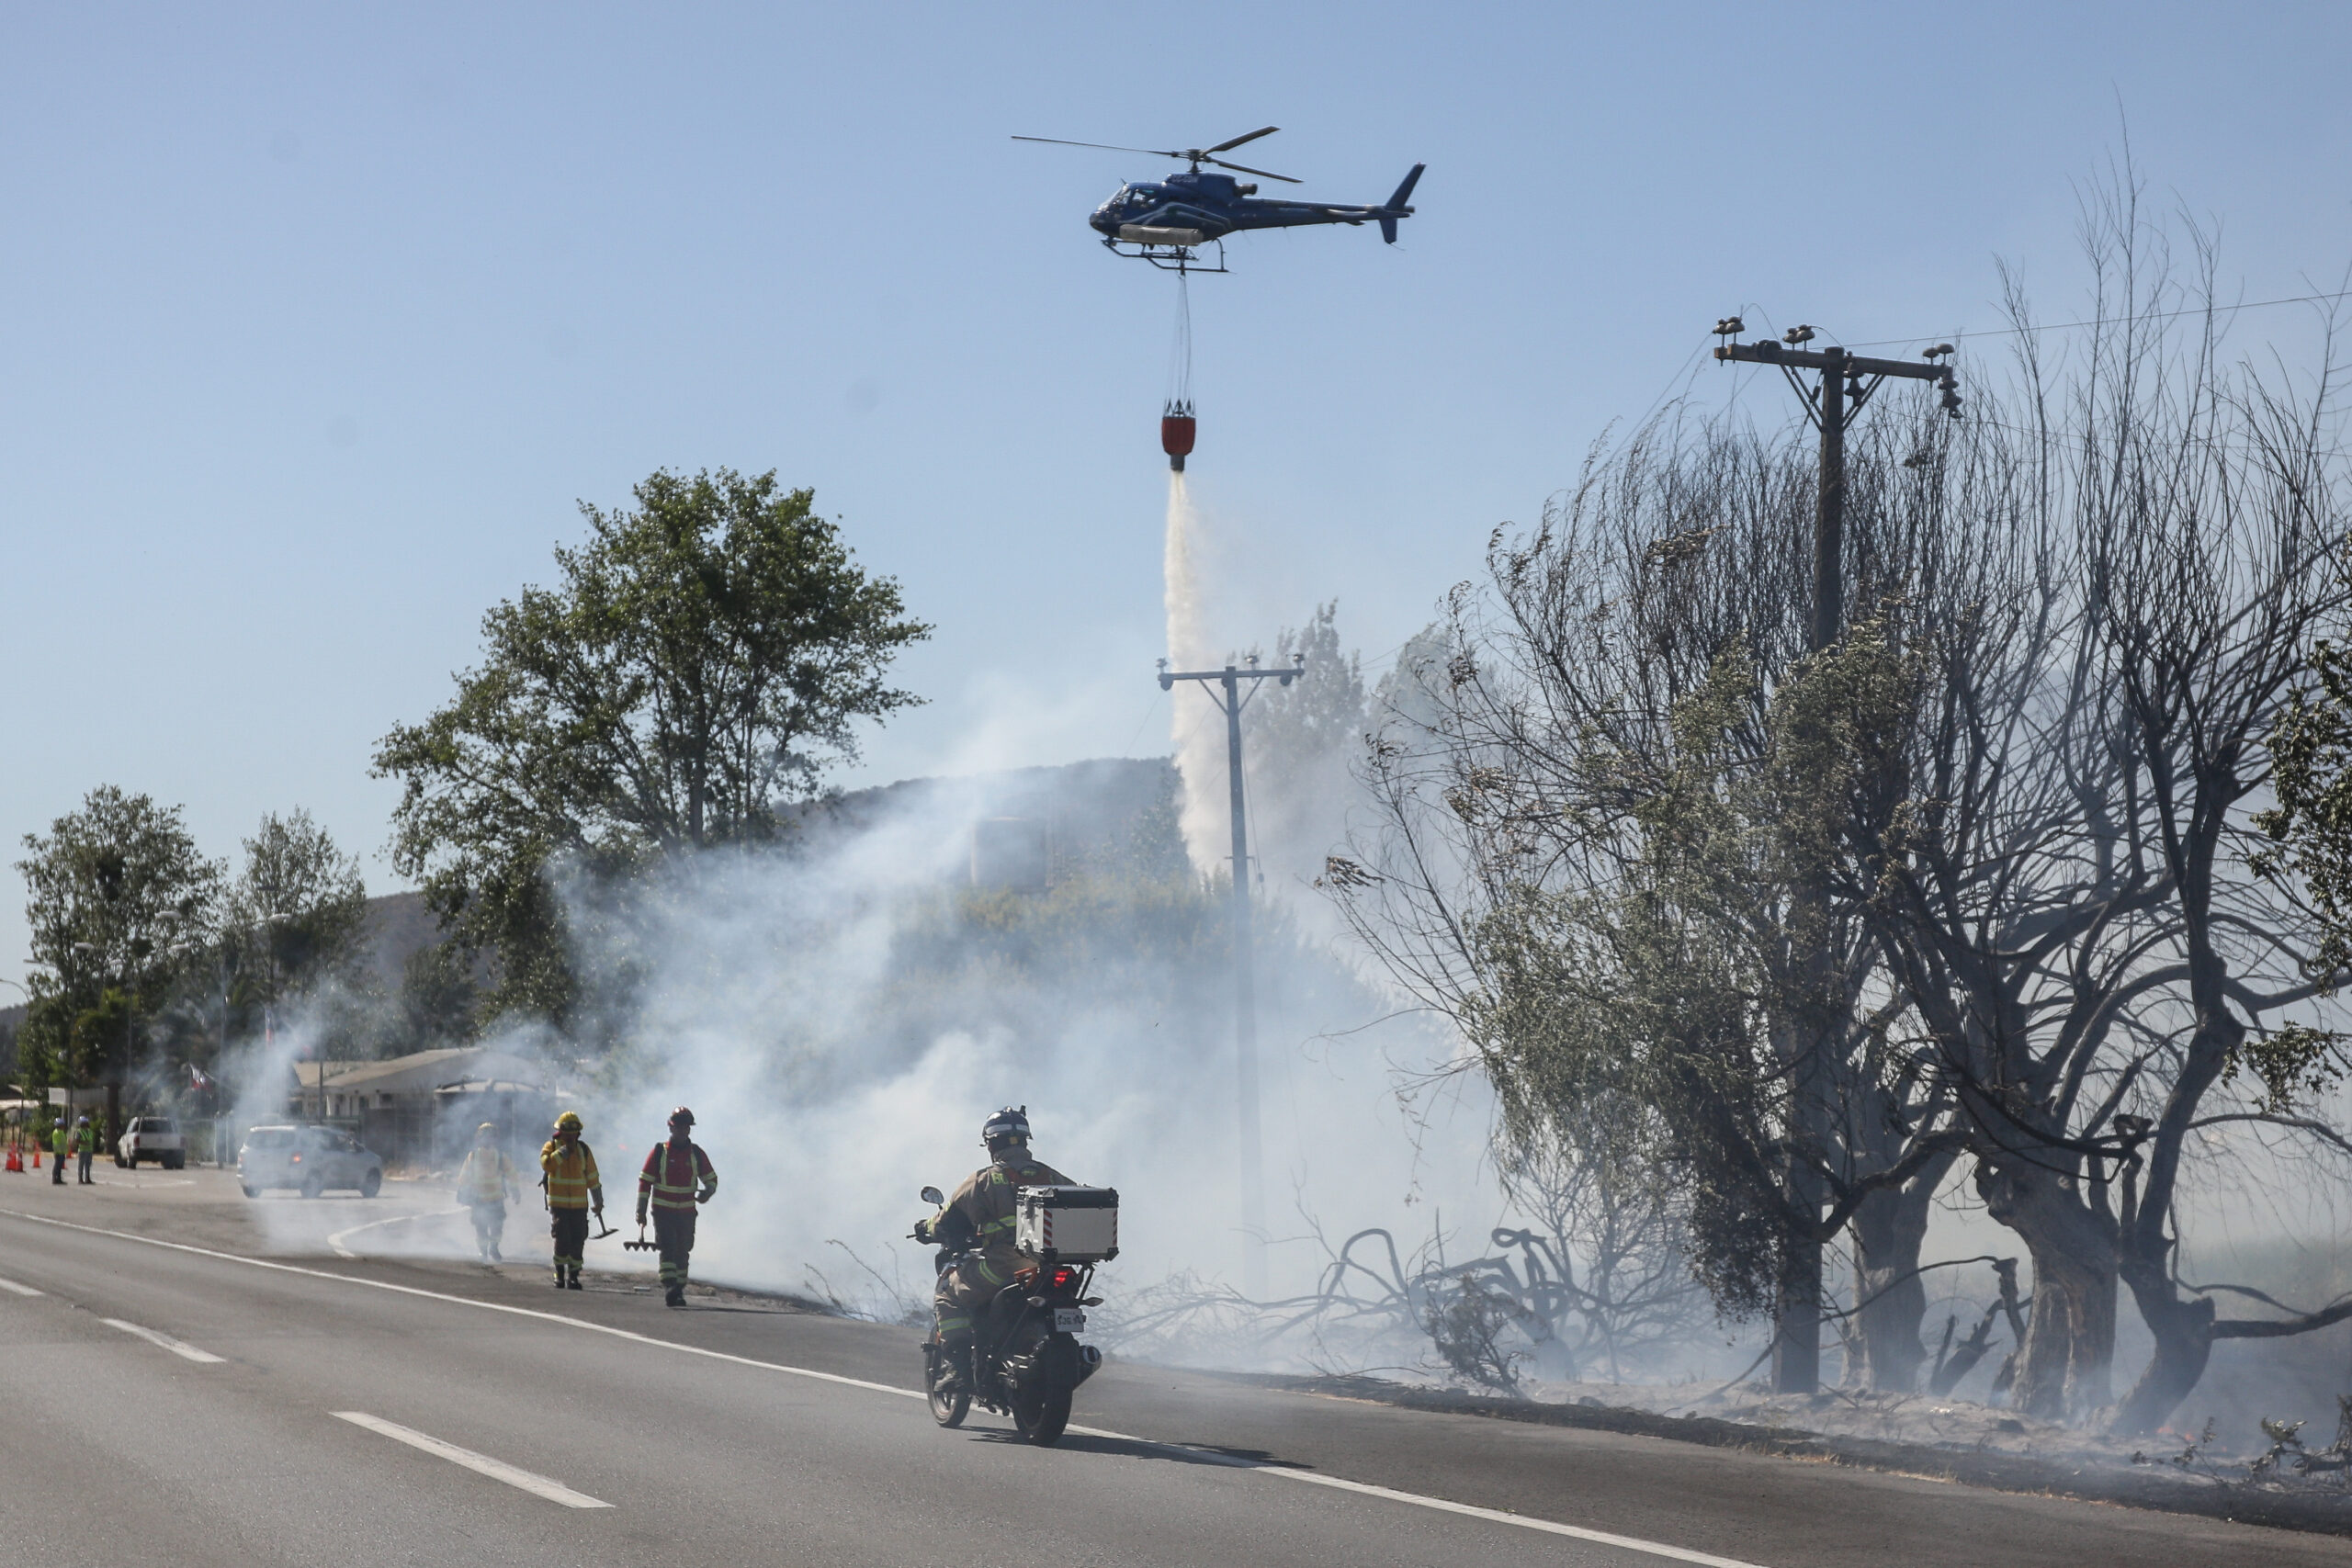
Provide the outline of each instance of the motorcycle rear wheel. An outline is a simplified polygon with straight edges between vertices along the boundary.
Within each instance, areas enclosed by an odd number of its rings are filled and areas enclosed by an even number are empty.
[[[1023,1390],[1013,1402],[1012,1413],[1018,1435],[1036,1446],[1052,1446],[1063,1436],[1071,1412],[1072,1397],[1077,1382],[1075,1343],[1057,1337],[1040,1348],[1032,1388]]]
[[[951,1388],[944,1388],[940,1385],[937,1350],[934,1345],[924,1346],[927,1403],[937,1425],[950,1429],[960,1425],[969,1411],[970,1391],[959,1382]]]

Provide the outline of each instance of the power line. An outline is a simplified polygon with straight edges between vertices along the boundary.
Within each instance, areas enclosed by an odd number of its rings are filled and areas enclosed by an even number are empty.
[[[2000,335],[2016,335],[2175,319],[2185,316],[2230,312],[2301,303],[2331,302],[2352,298],[2351,290],[2228,305],[2211,305],[2120,318],[2101,318],[2064,323],[2038,324],[2020,328],[1989,329],[1944,334],[1955,339],[1962,339]],[[1843,345],[1849,347],[1888,346],[1919,341],[1916,338],[1879,340]]]

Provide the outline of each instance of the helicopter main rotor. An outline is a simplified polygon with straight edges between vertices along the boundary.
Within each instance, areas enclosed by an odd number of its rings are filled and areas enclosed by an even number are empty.
[[[1159,150],[1016,135],[1011,139],[1044,143],[1135,152],[1186,161],[1195,172],[1204,164],[1237,172],[1287,183],[1303,183],[1296,178],[1227,162],[1215,155],[1278,131],[1279,127],[1268,126],[1204,149],[1175,150]]]

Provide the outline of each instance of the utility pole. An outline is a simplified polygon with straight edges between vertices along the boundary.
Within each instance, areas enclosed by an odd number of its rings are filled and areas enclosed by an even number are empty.
[[[1217,671],[1186,671],[1168,670],[1166,659],[1159,660],[1159,684],[1166,692],[1178,681],[1198,682],[1227,719],[1231,857],[1230,924],[1244,1236],[1244,1292],[1254,1299],[1266,1293],[1265,1219],[1249,867],[1240,714],[1257,688],[1242,684],[1271,679],[1286,687],[1304,671],[1303,653],[1298,663],[1289,668],[1258,669],[1253,656],[1245,669],[1229,663]]]
[[[1764,338],[1748,344],[1729,341],[1746,329],[1739,316],[1720,319],[1714,331],[1725,340],[1713,352],[1717,361],[1767,364],[1781,368],[1820,434],[1813,596],[1808,650],[1816,654],[1833,645],[1842,633],[1842,545],[1846,479],[1844,446],[1847,427],[1883,382],[1891,378],[1934,381],[1941,388],[1943,409],[1957,419],[1961,409],[1954,369],[1946,358],[1954,351],[1947,343],[1926,351],[1924,363],[1856,355],[1838,346],[1812,351],[1800,346],[1816,335],[1809,324],[1790,328],[1781,343]],[[1808,387],[1797,373],[1806,368],[1820,372],[1819,388]]]
[[[1943,410],[1957,419],[1961,410],[1949,343],[1928,349],[1921,363],[1856,355],[1838,346],[1812,351],[1802,346],[1817,335],[1811,325],[1792,327],[1779,343],[1766,338],[1747,344],[1731,341],[1747,329],[1737,315],[1718,320],[1716,361],[1770,364],[1781,368],[1819,434],[1819,463],[1808,653],[1817,656],[1838,642],[1843,629],[1843,539],[1846,491],[1845,434],[1849,424],[1886,378],[1930,380],[1940,386]],[[1792,1237],[1784,1256],[1775,1306],[1773,1382],[1775,1392],[1812,1393],[1819,1384],[1823,1241],[1816,1236]],[[1827,1141],[1830,1055],[1845,1021],[1829,1015],[1821,1019],[1792,1066],[1792,1116],[1795,1149],[1788,1171],[1790,1196],[1798,1209],[1816,1226],[1828,1195],[1823,1172],[1809,1155],[1823,1151]],[[1826,1008],[1834,978],[1835,955],[1828,949],[1828,891],[1818,879],[1798,895],[1817,941],[1807,959],[1815,995]],[[1817,389],[1800,378],[1801,369],[1819,372]]]

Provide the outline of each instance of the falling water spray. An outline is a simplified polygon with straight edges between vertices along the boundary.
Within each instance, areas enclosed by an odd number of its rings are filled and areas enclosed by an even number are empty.
[[[1175,701],[1171,706],[1171,739],[1182,786],[1179,824],[1193,872],[1204,874],[1220,863],[1226,833],[1222,722],[1212,705],[1197,701]],[[1183,473],[1170,473],[1165,538],[1164,574],[1167,657],[1172,668],[1205,669],[1214,662],[1204,628],[1199,569],[1201,544],[1198,522]]]

